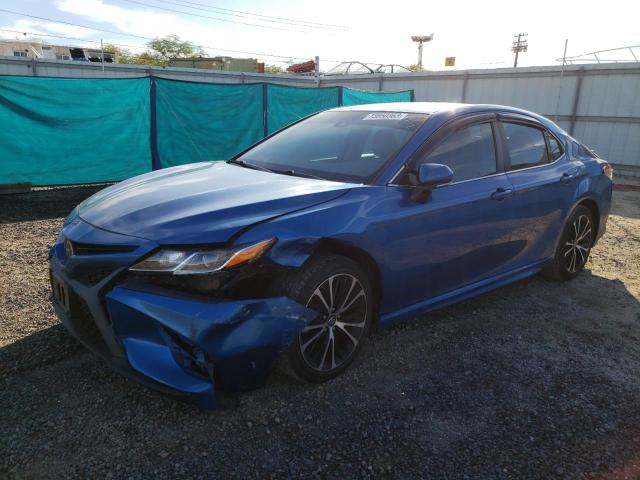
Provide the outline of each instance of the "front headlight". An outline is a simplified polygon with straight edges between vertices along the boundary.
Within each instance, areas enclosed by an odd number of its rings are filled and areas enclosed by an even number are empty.
[[[175,275],[206,274],[229,269],[256,261],[275,243],[276,239],[272,238],[241,249],[221,250],[187,250],[165,249],[159,251],[131,267],[130,271],[161,273],[171,273]]]

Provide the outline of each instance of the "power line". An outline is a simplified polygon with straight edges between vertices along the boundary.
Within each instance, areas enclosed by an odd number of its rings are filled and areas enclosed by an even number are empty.
[[[95,31],[107,33],[150,41],[155,40],[155,38],[143,36],[131,33],[128,33],[88,26],[76,23],[48,18],[0,8],[0,12],[4,12],[24,17],[73,26]],[[194,46],[204,49],[213,50],[250,55],[255,55],[260,57],[277,58],[289,60],[307,60],[308,57],[293,56],[285,55],[268,54],[259,52],[254,52],[229,49],[204,45],[198,45],[194,44]],[[333,63],[340,63],[345,60],[326,59],[322,61]],[[30,32],[14,31],[17,33],[28,33]],[[141,46],[130,46],[134,48],[138,48]],[[30,33],[34,35],[43,35],[39,34]],[[366,62],[369,63],[380,63],[378,62]],[[71,36],[65,38],[73,39]],[[60,39],[65,37],[58,36]],[[55,35],[48,35],[53,37]]]
[[[16,30],[0,28],[0,31],[32,36],[47,37],[58,38],[78,41],[83,42],[98,43],[102,43],[98,40],[82,39],[82,38],[51,34],[44,34],[33,32],[20,31]],[[121,47],[136,48],[141,48],[145,45],[135,45],[115,43],[108,42],[109,44]]]
[[[123,0],[127,2],[148,7],[180,14],[213,20],[222,22],[238,24],[255,27],[274,30],[294,32],[304,32],[301,30],[296,30],[266,25],[262,25],[258,24],[227,19],[194,13],[186,12],[166,7],[158,6],[137,1],[138,0]]]
[[[316,22],[264,15],[241,11],[212,6],[195,2],[184,0],[156,0],[154,1],[202,11],[209,11],[224,15],[245,18],[248,16],[264,20],[262,21],[288,25],[334,30],[348,30],[348,27],[340,25],[328,24]]]
[[[21,16],[73,26],[79,27],[84,29],[98,31],[122,36],[126,36],[150,41],[155,40],[154,38],[128,33],[94,27],[90,27],[76,23],[52,19],[4,9],[0,9],[0,12],[5,12]],[[205,49],[216,50],[253,55],[276,58],[291,59],[305,59],[306,57],[289,56],[268,54],[256,52],[252,52],[228,49],[203,45],[194,45],[195,47],[199,47]]]
[[[290,60],[302,60],[306,57],[296,57],[271,55],[253,52],[249,52],[219,48],[196,45],[194,46],[204,48],[211,50],[225,52],[239,53],[259,56],[264,57],[282,58],[287,60],[270,60],[277,63],[285,63]],[[59,38],[63,39],[79,41],[79,42],[102,43],[98,40],[94,40],[53,34],[46,34],[8,29],[0,28],[0,31],[28,35],[43,37]],[[109,44],[120,47],[135,48],[145,48],[145,45],[136,45],[108,42]],[[81,27],[85,29],[90,27]],[[154,39],[148,38],[150,40]]]
[[[206,7],[213,10],[218,10],[236,13],[269,19],[286,20],[299,23],[303,23],[315,25],[333,27],[345,29],[349,27],[342,25],[330,24],[324,23],[307,21],[294,19],[290,18],[266,15],[259,14],[243,11],[231,9],[220,7],[216,7],[188,0],[177,0],[183,3],[201,6]]]
[[[0,12],[4,12],[25,17],[57,23],[62,24],[84,28],[90,30],[99,31],[113,34],[117,35],[133,37],[142,39],[147,40],[153,40],[153,38],[138,35],[119,32],[111,30],[89,27],[75,23],[71,22],[58,20],[27,14],[6,9],[0,9]]]

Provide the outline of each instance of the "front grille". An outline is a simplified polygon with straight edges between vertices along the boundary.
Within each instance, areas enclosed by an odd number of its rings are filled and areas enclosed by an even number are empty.
[[[71,247],[73,255],[100,255],[107,254],[126,253],[134,251],[137,247],[130,245],[110,245],[90,244],[71,241],[67,239]]]
[[[98,328],[86,302],[72,290],[69,288],[69,318],[78,336],[93,349],[104,355],[109,355],[109,350],[99,329]]]
[[[112,266],[106,266],[104,267],[100,267],[88,268],[76,271],[75,275],[76,279],[84,285],[90,287],[95,285],[112,273],[116,268]]]

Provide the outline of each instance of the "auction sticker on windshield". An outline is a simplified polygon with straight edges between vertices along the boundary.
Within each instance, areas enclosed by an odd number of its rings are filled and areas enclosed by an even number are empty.
[[[374,113],[370,113],[363,118],[363,120],[401,120],[407,117],[408,113],[388,112],[376,112]]]

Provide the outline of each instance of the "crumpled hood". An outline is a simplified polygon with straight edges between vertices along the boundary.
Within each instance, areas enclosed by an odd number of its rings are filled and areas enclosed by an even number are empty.
[[[79,216],[85,221],[97,227],[114,232],[144,238],[161,244],[220,243],[228,241],[233,234],[245,227],[284,214],[305,208],[337,198],[355,185],[350,184],[282,175],[245,168],[223,162],[206,162],[165,169],[136,177],[102,190],[79,205]]]

